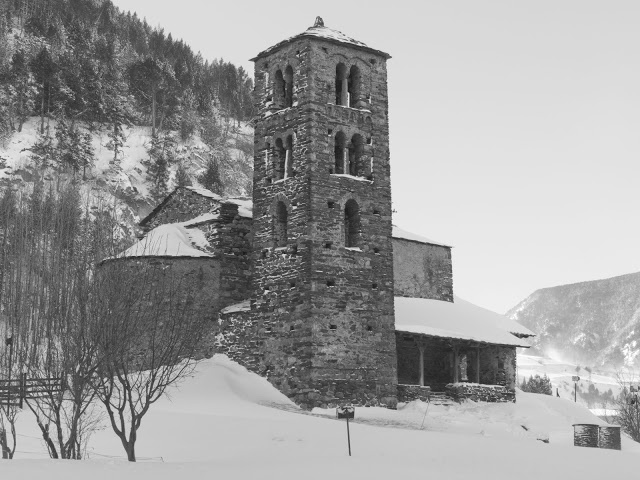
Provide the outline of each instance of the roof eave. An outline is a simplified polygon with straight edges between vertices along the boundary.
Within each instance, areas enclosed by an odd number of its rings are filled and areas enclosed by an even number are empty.
[[[420,332],[416,332],[409,330],[405,330],[396,327],[395,331],[405,334],[424,336],[434,338],[441,338],[461,341],[468,342],[473,342],[486,345],[493,345],[509,347],[524,348],[530,348],[530,345],[518,344],[499,343],[480,340],[474,339],[467,339],[454,337],[450,336],[446,336],[431,334]]]
[[[138,255],[133,256],[124,256],[112,257],[101,260],[96,264],[99,266],[109,262],[125,260],[148,259],[162,259],[166,260],[189,259],[196,259],[200,260],[213,259],[217,258],[213,255],[198,256],[192,255]]]
[[[304,31],[303,33],[282,41],[257,54],[256,56],[250,59],[250,61],[254,62],[271,54],[279,50],[283,47],[303,38],[307,38],[326,42],[344,46],[348,46],[375,54],[384,58],[387,60],[392,58],[390,54],[364,45],[359,45],[348,42],[344,42],[336,39],[330,38],[319,37],[315,35],[306,34]]]
[[[425,244],[434,246],[447,248],[451,249],[455,247],[452,246],[435,242],[431,242],[412,239],[401,237],[393,236],[392,234],[392,239],[400,240],[417,243],[421,244]]]

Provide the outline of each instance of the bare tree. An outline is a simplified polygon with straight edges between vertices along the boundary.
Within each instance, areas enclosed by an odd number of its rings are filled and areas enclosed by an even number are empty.
[[[98,346],[93,342],[95,329],[104,315],[93,271],[96,257],[103,256],[111,235],[108,229],[98,227],[107,224],[95,221],[89,213],[99,209],[90,209],[87,203],[83,208],[76,188],[69,184],[59,192],[50,191],[46,196],[42,188],[36,188],[30,198],[20,197],[13,208],[5,208],[0,228],[4,235],[0,269],[0,322],[4,327],[6,337],[13,340],[11,354],[4,363],[15,366],[7,372],[10,379],[24,374],[36,388],[38,394],[26,396],[26,405],[33,412],[51,458],[81,459],[89,435],[98,425],[97,411],[91,406],[95,395],[91,379],[100,360]],[[1,203],[11,205],[10,194],[6,194]],[[7,406],[4,417],[10,422],[11,413]]]
[[[618,372],[616,375],[621,391],[613,403],[616,412],[615,416],[611,419],[611,423],[616,423],[621,426],[622,430],[630,436],[635,442],[640,442],[640,407],[639,403],[640,399],[639,387],[639,383],[633,373],[625,372]]]
[[[97,374],[94,378],[97,395],[104,405],[114,432],[119,438],[130,461],[136,461],[135,446],[142,420],[152,406],[168,389],[190,374],[193,370],[203,328],[202,315],[193,314],[193,299],[182,287],[178,272],[172,269],[170,261],[166,262],[159,259],[114,259],[104,263],[99,275],[103,277],[102,287],[108,307],[108,314],[103,320],[96,343],[100,346],[102,359]]]

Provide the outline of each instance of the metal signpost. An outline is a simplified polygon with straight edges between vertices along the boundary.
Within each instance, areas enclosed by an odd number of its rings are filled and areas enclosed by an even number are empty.
[[[342,407],[337,407],[336,411],[336,415],[338,419],[346,419],[347,431],[349,456],[351,456],[350,436],[349,427],[349,419],[354,419],[355,413],[355,407],[351,406],[340,406]]]
[[[577,382],[581,381],[580,380],[580,377],[576,375],[572,376],[572,378],[574,382],[574,402],[578,403],[577,402]]]

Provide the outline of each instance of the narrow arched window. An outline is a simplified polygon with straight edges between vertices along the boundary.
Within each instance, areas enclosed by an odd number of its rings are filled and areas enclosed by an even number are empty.
[[[336,105],[342,105],[347,106],[349,105],[348,96],[348,71],[346,67],[343,63],[339,63],[336,67],[335,88],[335,95],[336,93],[335,101]]]
[[[280,180],[281,179],[285,178],[287,153],[284,147],[282,139],[278,138],[275,145],[277,154],[277,158],[276,179]]]
[[[279,201],[276,206],[273,222],[274,243],[276,247],[282,247],[287,245],[287,231],[288,213],[287,208],[284,202]]]
[[[337,174],[344,174],[345,172],[346,155],[345,144],[345,136],[343,132],[338,132],[335,137],[334,158],[335,158],[334,171]]]
[[[274,100],[275,103],[278,108],[283,108],[285,104],[285,91],[286,93],[285,80],[282,72],[279,68],[275,73]]]
[[[344,227],[345,237],[345,247],[358,247],[359,245],[361,225],[360,220],[359,206],[355,200],[351,199],[345,205]]]
[[[284,80],[285,84],[284,93],[284,108],[293,107],[293,69],[290,65],[285,69]]]
[[[286,143],[285,157],[285,161],[284,178],[292,177],[293,172],[293,135],[288,135]]]
[[[269,72],[264,72],[264,88],[267,102],[271,102],[272,100],[272,95],[270,95],[270,77]]]
[[[349,101],[348,106],[355,108],[358,108],[359,106],[361,90],[361,77],[360,70],[357,66],[353,65],[349,71],[348,82],[348,97]]]
[[[353,176],[364,176],[364,168],[362,159],[364,148],[364,144],[363,137],[359,134],[355,134],[352,138],[348,150],[348,156],[349,160],[348,165],[348,173]]]

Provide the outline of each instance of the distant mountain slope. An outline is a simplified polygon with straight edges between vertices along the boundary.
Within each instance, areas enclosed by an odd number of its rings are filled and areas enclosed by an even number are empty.
[[[633,273],[612,278],[547,288],[538,290],[507,312],[507,316],[529,328],[538,334],[533,343],[536,350],[542,353],[556,352],[585,366],[599,365],[622,366],[640,366],[640,273]]]

